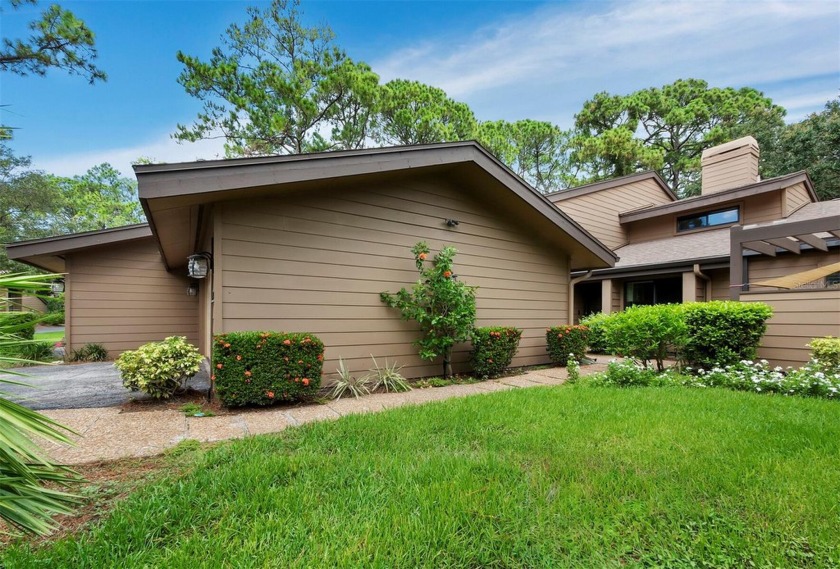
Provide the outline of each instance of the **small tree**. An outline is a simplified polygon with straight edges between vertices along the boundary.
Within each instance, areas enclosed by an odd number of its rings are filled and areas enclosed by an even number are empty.
[[[446,378],[452,376],[451,352],[455,343],[469,340],[476,322],[475,288],[457,280],[452,268],[453,259],[457,251],[452,247],[444,247],[431,261],[431,267],[426,264],[430,250],[426,242],[419,242],[411,250],[421,277],[409,291],[404,288],[395,294],[381,292],[381,300],[390,307],[400,309],[403,320],[415,320],[420,326],[423,336],[414,343],[420,348],[419,356],[430,361],[443,356],[443,373]]]

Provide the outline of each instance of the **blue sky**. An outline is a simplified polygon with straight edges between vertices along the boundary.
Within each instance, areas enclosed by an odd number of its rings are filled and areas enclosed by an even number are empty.
[[[688,77],[704,78],[715,86],[756,87],[788,109],[788,121],[799,120],[840,93],[840,3],[833,1],[678,2],[646,0],[582,2],[520,2],[302,1],[305,23],[331,25],[339,43],[352,58],[368,62],[384,81],[397,77],[419,80],[445,89],[452,97],[470,104],[480,120],[533,118],[552,121],[567,129],[584,101],[600,90],[622,94]],[[46,78],[0,75],[2,123],[18,127],[13,144],[16,153],[31,155],[35,166],[60,175],[74,175],[107,160],[129,175],[131,161],[142,155],[167,162],[219,157],[222,153],[220,140],[178,145],[169,138],[177,123],[190,123],[201,106],[176,83],[181,67],[174,57],[178,50],[206,58],[230,22],[245,20],[245,6],[266,3],[230,1],[147,1],[91,0],[60,2],[83,19],[96,34],[100,67],[109,74],[109,81],[90,86],[83,79],[52,70]],[[2,37],[18,37],[48,1],[36,6],[2,13]]]

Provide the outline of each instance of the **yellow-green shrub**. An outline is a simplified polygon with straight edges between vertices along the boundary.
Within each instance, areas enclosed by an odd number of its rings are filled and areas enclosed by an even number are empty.
[[[179,389],[185,387],[187,380],[200,371],[200,364],[203,359],[197,348],[188,343],[185,337],[173,336],[162,341],[147,343],[136,350],[123,352],[114,364],[121,373],[125,387],[134,391],[142,391],[155,398],[168,398]]]

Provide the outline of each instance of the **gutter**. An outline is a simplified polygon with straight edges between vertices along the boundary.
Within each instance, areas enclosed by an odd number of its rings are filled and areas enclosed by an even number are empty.
[[[711,278],[705,274],[701,271],[699,262],[693,265],[693,272],[696,277],[700,278],[705,281],[704,301],[711,301]]]
[[[582,282],[590,278],[593,274],[594,270],[588,270],[587,272],[570,280],[569,287],[568,316],[568,324],[571,325],[574,323],[574,301],[575,297],[574,292],[574,288],[577,283]]]

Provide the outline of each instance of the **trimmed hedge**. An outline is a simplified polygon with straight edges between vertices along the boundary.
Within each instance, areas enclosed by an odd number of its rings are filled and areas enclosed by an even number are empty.
[[[0,332],[18,337],[22,339],[31,340],[34,338],[35,326],[41,317],[37,314],[32,312],[10,312],[8,313],[0,313]]]
[[[553,363],[564,366],[568,365],[569,357],[573,356],[576,361],[580,362],[584,357],[588,343],[589,328],[583,325],[565,325],[549,328],[546,333],[547,349],[550,358]]]
[[[664,361],[671,352],[679,355],[686,341],[686,326],[684,316],[684,305],[680,304],[635,305],[622,312],[612,314],[604,323],[607,342],[610,349],[619,356],[628,356],[640,361],[647,367],[649,361],[656,361],[658,371],[664,370]]]
[[[836,373],[840,373],[840,338],[829,337],[818,338],[812,339],[808,346],[811,350],[811,357],[821,366]]]
[[[495,327],[482,327],[474,329],[472,333],[472,340],[473,348],[471,356],[473,371],[476,376],[482,378],[488,378],[500,375],[510,366],[511,362],[517,351],[523,330],[512,327],[493,326]]]
[[[213,349],[213,374],[211,378],[215,383],[216,392],[225,406],[271,405],[280,401],[291,402],[316,394],[321,383],[324,349],[323,343],[313,334],[301,333],[245,331],[227,333],[215,337]]]
[[[707,369],[735,364],[743,360],[753,360],[762,337],[766,331],[766,322],[772,315],[771,307],[763,303],[746,303],[731,301],[712,301],[712,302],[685,304],[683,315],[687,330],[687,338],[683,354],[685,360],[691,367]]]
[[[606,335],[606,327],[611,315],[600,312],[586,316],[580,320],[580,324],[589,328],[588,343],[589,352],[601,354],[607,353],[609,348]]]

